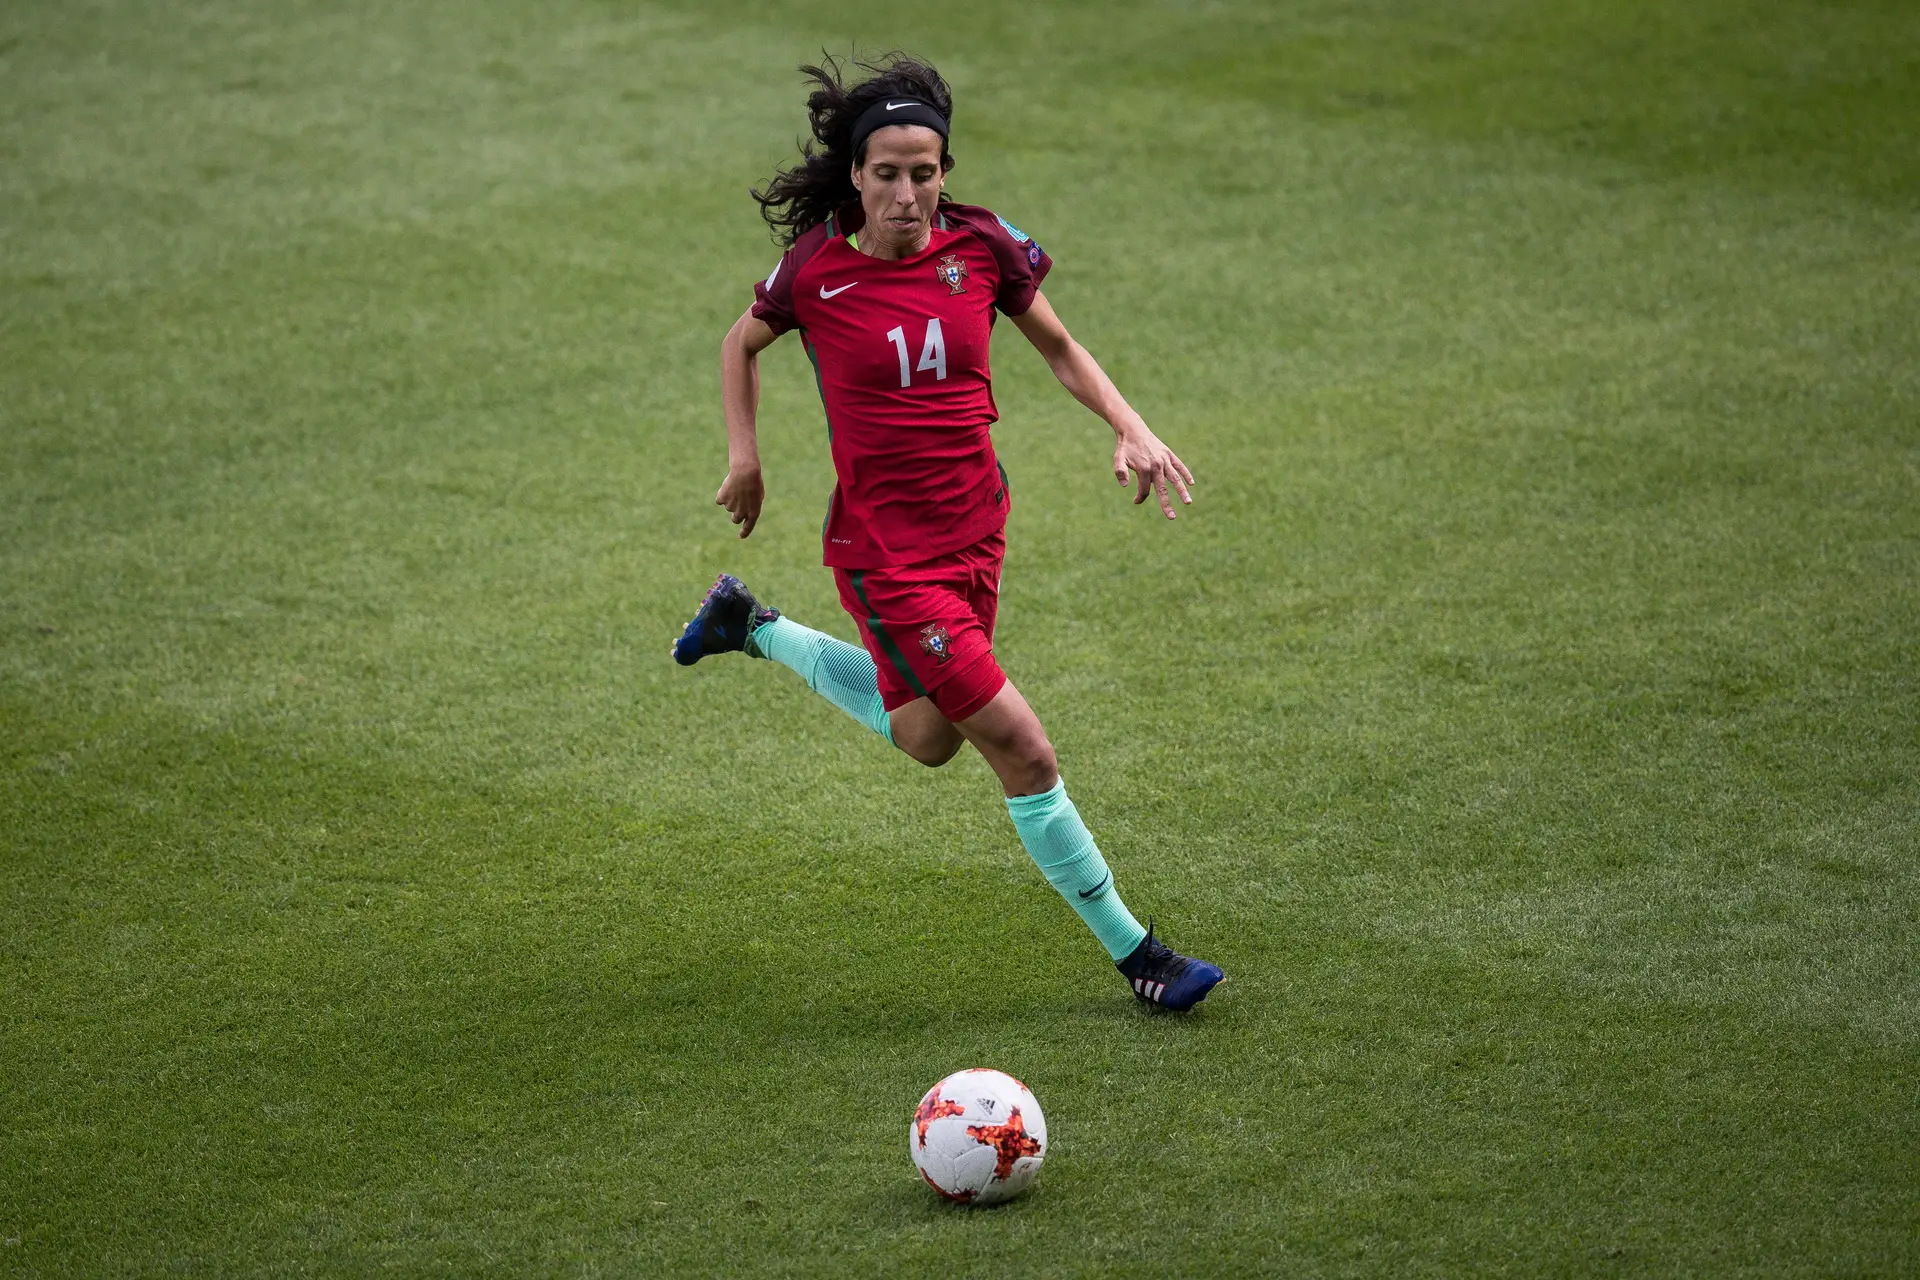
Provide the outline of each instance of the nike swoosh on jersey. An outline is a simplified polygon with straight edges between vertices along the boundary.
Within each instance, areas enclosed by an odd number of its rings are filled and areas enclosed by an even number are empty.
[[[1100,883],[1091,890],[1079,891],[1078,896],[1084,900],[1089,899],[1099,893],[1110,882],[1111,874],[1110,869]]]
[[[855,286],[858,282],[857,281],[829,290],[824,286],[820,286],[820,297],[823,299],[829,299]]]

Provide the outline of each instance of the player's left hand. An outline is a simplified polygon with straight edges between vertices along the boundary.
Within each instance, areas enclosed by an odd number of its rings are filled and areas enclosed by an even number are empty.
[[[1155,492],[1166,518],[1175,520],[1176,514],[1169,495],[1169,486],[1177,493],[1183,505],[1190,505],[1192,500],[1187,486],[1194,483],[1194,476],[1175,454],[1149,430],[1142,425],[1138,430],[1122,434],[1117,440],[1113,461],[1113,470],[1119,485],[1128,485],[1130,470],[1138,487],[1134,497],[1134,505],[1144,504],[1150,492]]]

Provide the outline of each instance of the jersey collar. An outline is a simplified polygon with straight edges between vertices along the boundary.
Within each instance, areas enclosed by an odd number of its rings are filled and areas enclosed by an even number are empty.
[[[829,216],[826,226],[827,243],[839,242],[855,253],[861,252],[854,245],[847,243],[849,237],[857,234],[865,225],[864,208],[856,201],[842,207]],[[913,262],[934,248],[937,237],[952,230],[943,201],[937,207],[927,247],[912,257],[893,261]],[[883,260],[868,258],[877,263]]]

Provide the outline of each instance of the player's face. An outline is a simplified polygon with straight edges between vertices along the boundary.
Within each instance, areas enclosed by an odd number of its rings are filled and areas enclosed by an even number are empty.
[[[879,128],[868,137],[865,164],[853,171],[853,183],[860,192],[867,228],[861,233],[863,244],[870,234],[876,247],[891,256],[903,256],[922,248],[928,237],[945,176],[941,165],[942,141],[937,131],[922,125],[896,125]]]

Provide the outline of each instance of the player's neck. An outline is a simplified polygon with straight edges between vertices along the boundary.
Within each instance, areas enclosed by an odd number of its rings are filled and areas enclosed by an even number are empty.
[[[905,245],[896,245],[887,242],[868,228],[866,234],[857,233],[849,238],[853,246],[857,251],[880,260],[898,260],[911,257],[925,250],[930,243],[932,230],[930,225],[922,230],[914,241]]]

